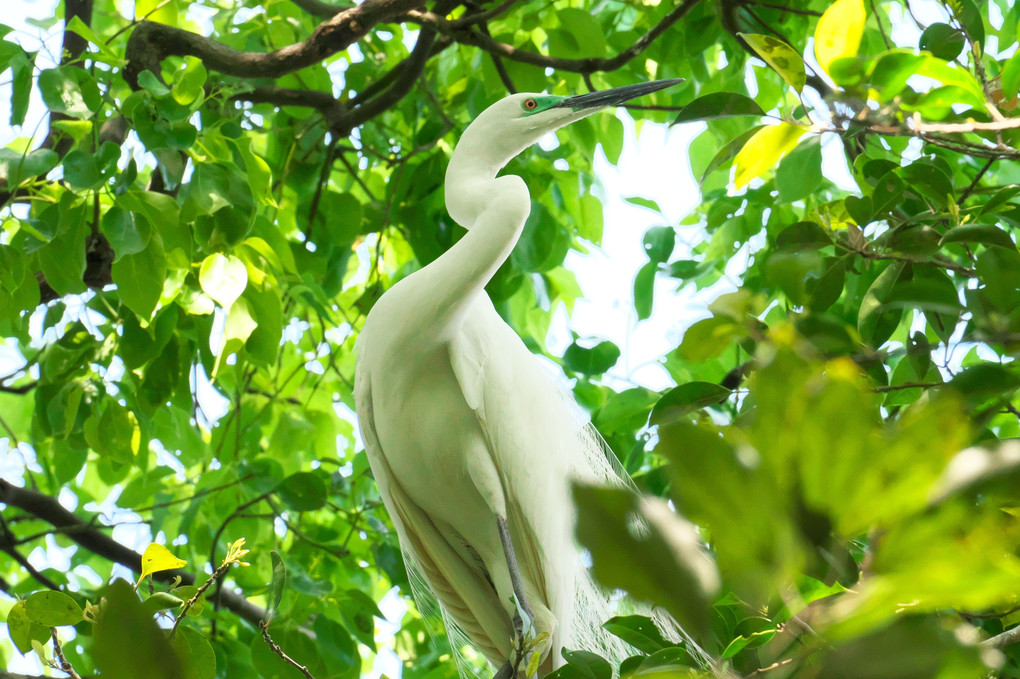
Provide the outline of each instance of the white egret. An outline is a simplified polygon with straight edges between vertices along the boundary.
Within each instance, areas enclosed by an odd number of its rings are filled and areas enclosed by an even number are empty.
[[[608,596],[592,582],[573,541],[573,507],[569,493],[570,479],[617,485],[625,484],[603,451],[600,438],[577,414],[578,407],[554,382],[516,334],[496,313],[483,288],[515,246],[530,211],[530,195],[521,177],[496,175],[512,158],[550,132],[607,107],[674,85],[680,80],[663,80],[571,97],[516,93],[491,105],[466,128],[447,168],[445,188],[448,213],[469,232],[438,259],[392,286],[371,309],[359,337],[355,390],[356,408],[370,464],[399,537],[419,607],[428,612],[431,598],[438,602],[453,647],[466,640],[507,677],[520,672],[523,611],[540,643],[541,675],[561,664],[560,648],[580,648],[620,659],[621,645],[600,627],[613,612]]]

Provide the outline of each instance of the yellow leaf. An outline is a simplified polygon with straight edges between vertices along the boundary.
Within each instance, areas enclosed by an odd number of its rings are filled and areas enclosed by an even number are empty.
[[[178,17],[177,0],[138,0],[135,4],[135,14],[137,18],[169,25],[176,26],[178,22]]]
[[[856,56],[862,39],[866,17],[863,0],[837,0],[824,13],[817,23],[815,34],[815,56],[820,66],[828,73],[830,64],[839,58]]]
[[[783,41],[772,36],[767,35],[739,33],[738,35],[770,66],[790,85],[800,93],[806,82],[805,66],[801,55]]]
[[[136,587],[140,584],[145,577],[157,572],[184,567],[187,563],[187,561],[180,559],[172,554],[165,546],[155,543],[151,543],[146,549],[142,557],[142,571]]]
[[[782,157],[796,146],[798,141],[807,130],[803,127],[785,122],[775,126],[763,127],[750,138],[736,155],[734,161],[735,172],[734,185],[737,190],[744,188],[753,179],[759,177],[775,166]]]

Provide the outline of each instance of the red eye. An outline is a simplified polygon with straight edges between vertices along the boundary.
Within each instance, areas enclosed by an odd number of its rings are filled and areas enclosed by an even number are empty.
[[[537,108],[538,104],[536,100],[532,98],[523,100],[523,107],[527,110],[533,110]]]

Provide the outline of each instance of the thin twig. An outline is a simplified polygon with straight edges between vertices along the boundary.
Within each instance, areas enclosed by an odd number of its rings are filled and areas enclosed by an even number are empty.
[[[945,382],[907,382],[896,385],[876,386],[870,390],[876,393],[885,393],[913,388],[919,388],[923,389],[936,387],[945,386]]]
[[[315,679],[308,669],[287,655],[278,644],[273,641],[268,631],[268,623],[261,621],[258,625],[262,632],[263,638],[269,646],[271,650],[285,661],[293,666],[297,669],[308,679]]]
[[[82,679],[80,675],[76,672],[70,662],[68,661],[63,652],[57,636],[56,628],[52,627],[50,629],[53,646],[58,663],[58,669],[66,673],[73,679]]]
[[[181,622],[185,617],[187,613],[195,604],[202,595],[207,591],[210,586],[227,572],[232,564],[232,562],[225,561],[216,569],[208,580],[201,585],[193,596],[185,602],[182,609],[175,619],[169,635],[171,639],[174,637]]]

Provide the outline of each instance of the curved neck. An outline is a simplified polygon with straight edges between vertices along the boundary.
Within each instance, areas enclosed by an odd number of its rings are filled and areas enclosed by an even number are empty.
[[[477,120],[465,130],[450,160],[445,177],[445,200],[447,209],[454,221],[466,229],[472,229],[480,215],[490,206],[492,197],[491,187],[498,173],[512,159],[531,144],[513,135],[501,134],[491,129],[481,120]]]

